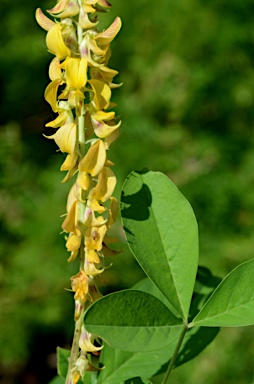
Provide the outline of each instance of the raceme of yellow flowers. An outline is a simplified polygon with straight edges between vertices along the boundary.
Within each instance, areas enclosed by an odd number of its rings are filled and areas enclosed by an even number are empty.
[[[116,178],[112,168],[113,164],[107,156],[111,143],[117,138],[120,121],[116,122],[115,113],[112,109],[115,105],[111,101],[111,90],[122,85],[113,83],[113,78],[119,73],[107,66],[111,54],[110,44],[121,28],[121,20],[117,17],[108,29],[100,32],[97,28],[98,22],[98,13],[107,11],[111,6],[107,0],[59,0],[55,7],[47,11],[53,17],[54,21],[43,14],[40,8],[36,12],[36,19],[40,26],[47,31],[46,40],[47,49],[54,55],[49,67],[49,77],[51,81],[45,91],[45,98],[56,115],[55,119],[45,125],[57,130],[52,136],[47,137],[54,140],[62,152],[67,154],[60,171],[68,171],[62,182],[75,177],[75,181],[69,193],[67,203],[67,214],[61,227],[66,234],[66,248],[70,252],[69,263],[79,256],[80,262],[80,271],[70,279],[75,301],[75,319],[76,325],[66,384],[76,384],[87,370],[95,370],[88,357],[89,353],[98,354],[102,347],[94,343],[95,336],[87,333],[83,325],[83,313],[89,304],[99,298],[100,294],[93,278],[101,274],[105,268],[104,257],[111,253],[110,243],[115,241],[106,234],[116,218],[119,202],[112,196],[116,183]]]

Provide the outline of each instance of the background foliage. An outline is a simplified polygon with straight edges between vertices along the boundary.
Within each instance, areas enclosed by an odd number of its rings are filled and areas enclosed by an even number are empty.
[[[211,1],[191,0],[148,2],[144,0],[112,1],[113,10],[103,17],[102,27],[108,25],[118,14],[123,20],[122,32],[113,44],[112,67],[120,70],[119,81],[124,81],[124,86],[113,94],[123,121],[120,138],[111,149],[110,159],[116,163],[115,171],[119,179],[118,196],[124,179],[131,170],[146,167],[164,172],[174,181],[193,206],[200,228],[201,263],[222,277],[238,264],[253,257],[254,234],[254,171],[253,135],[254,61],[252,17],[254,8],[252,0],[215,0]],[[64,213],[66,196],[70,185],[61,185],[59,168],[62,158],[54,144],[43,138],[44,123],[53,117],[42,96],[48,81],[47,68],[51,56],[45,51],[45,34],[34,22],[34,11],[38,5],[44,10],[53,6],[55,2],[28,0],[24,2],[1,0],[0,71],[0,217],[1,221],[0,298],[0,367],[1,383],[46,384],[55,373],[55,346],[68,347],[72,333],[72,294],[63,290],[70,287],[69,277],[76,272],[77,264],[68,265],[63,237],[59,236],[61,221],[60,215]],[[254,340],[253,327],[223,330],[215,341],[201,356],[175,371],[171,383],[208,383],[250,384],[254,382],[253,362]],[[113,260],[114,264],[103,276],[107,284],[101,284],[104,293],[131,286],[143,276],[132,257],[126,251]],[[121,238],[120,224],[118,231]]]

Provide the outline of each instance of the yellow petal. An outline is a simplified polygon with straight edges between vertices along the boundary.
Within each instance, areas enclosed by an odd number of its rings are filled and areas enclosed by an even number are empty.
[[[62,74],[60,66],[60,62],[59,58],[55,57],[51,62],[49,66],[49,76],[51,80],[52,81],[57,79],[61,79],[62,78]]]
[[[61,151],[61,152],[65,152],[71,154],[73,154],[75,149],[76,143],[76,135],[77,137],[76,128],[76,124],[72,123],[69,123],[64,125],[60,128],[57,131],[51,138],[55,138],[54,139],[56,143],[59,147]]]
[[[106,152],[104,144],[101,140],[97,140],[89,149],[87,153],[83,159],[81,161],[79,165],[79,170],[82,172],[86,172],[90,174],[91,176],[95,176],[99,174],[103,167],[105,163],[106,159]]]
[[[89,81],[94,92],[93,103],[94,103],[97,110],[100,110],[107,109],[110,103],[111,93],[109,86],[102,82],[98,80],[94,79],[90,80]]]
[[[104,202],[109,199],[113,192],[116,184],[116,178],[113,171],[109,168],[108,167],[104,167],[102,171],[99,175],[98,178],[98,182],[94,189],[91,192],[91,197],[97,200]]]
[[[61,183],[64,183],[72,178],[72,176],[76,173],[77,169],[77,164],[75,164],[75,165],[72,169],[71,168],[68,172],[64,178],[65,179],[62,179]]]
[[[99,23],[97,22],[91,22],[88,16],[88,13],[82,8],[80,8],[79,19],[79,24],[82,29],[88,29],[93,28]]]
[[[77,219],[76,217],[77,205],[77,201],[75,201],[72,205],[63,223],[62,224],[62,228],[65,232],[69,233],[70,232],[75,232]]]
[[[51,14],[56,14],[61,12],[67,8],[69,0],[59,0],[56,5],[56,6],[49,10],[46,11]]]
[[[68,58],[65,63],[66,79],[66,83],[69,89],[79,89],[84,87],[87,81],[87,62],[86,58],[78,59],[80,58]]]
[[[99,263],[100,261],[100,259],[96,251],[88,248],[85,248],[85,252],[86,258],[90,263]]]
[[[115,37],[119,31],[122,25],[121,20],[119,17],[116,17],[116,18],[109,28],[108,28],[103,32],[97,35],[95,38],[100,45],[105,45],[110,43]]]
[[[48,31],[56,24],[53,21],[43,14],[43,13],[40,8],[37,8],[35,16],[36,18],[37,23],[45,30]]]
[[[100,350],[104,347],[103,346],[99,347],[95,347],[93,344],[94,338],[90,333],[86,332],[84,325],[82,325],[81,334],[79,341],[79,345],[80,349],[84,352],[95,352]]]
[[[81,236],[78,236],[74,234],[72,234],[72,235],[68,237],[68,239],[66,243],[66,246],[67,250],[71,252],[79,249],[81,244]]]
[[[62,35],[61,30],[61,25],[59,24],[54,24],[54,25],[48,32],[46,38],[46,43],[49,51],[59,58],[59,59],[63,59],[71,55],[70,49],[65,45]]]
[[[85,295],[88,293],[88,277],[85,273],[85,272],[81,270],[79,273],[72,277],[71,278],[72,289],[75,293],[74,298],[76,300],[80,299],[83,303],[86,299]]]
[[[66,260],[69,262],[71,262],[75,260],[79,252],[79,250],[74,250],[73,252],[72,250],[70,257]]]
[[[61,171],[69,171],[75,167],[77,162],[78,156],[77,154],[68,154],[66,157],[65,161],[63,163],[60,168]]]
[[[97,200],[93,199],[89,200],[88,201],[89,207],[94,211],[100,213],[100,214],[106,211],[106,208],[100,204],[99,203]]]
[[[69,212],[74,202],[77,201],[77,186],[75,182],[74,184],[71,188],[68,195],[66,209],[67,213]]]
[[[95,13],[96,11],[93,7],[93,6],[89,4],[85,4],[82,6],[82,10],[83,8],[84,13]]]
[[[49,83],[45,90],[44,96],[46,101],[50,104],[53,111],[53,112],[57,112],[58,110],[57,98],[57,94],[58,88],[61,83],[61,80],[57,79]]]
[[[84,172],[79,172],[77,179],[77,184],[85,191],[87,191],[90,185],[90,175],[89,177],[88,173]]]
[[[45,125],[47,127],[57,128],[63,125],[66,121],[68,117],[68,113],[69,112],[65,111],[61,113],[60,113],[55,120],[54,120],[50,122]]]
[[[95,249],[93,250],[99,251],[102,249],[102,245],[104,237],[107,231],[107,226],[105,225],[103,225],[99,227],[94,227],[88,228],[85,232],[85,246],[90,249]]]
[[[91,119],[93,126],[95,134],[100,138],[105,138],[109,136],[116,130],[120,127],[121,123],[121,120],[118,124],[114,125],[108,125],[101,121],[98,121],[94,119],[91,116]]]
[[[111,4],[106,0],[98,0],[98,5],[99,5],[104,8],[110,8],[111,6]]]
[[[110,112],[99,111],[95,113],[92,116],[92,118],[98,121],[108,121],[114,119],[115,115],[115,112],[112,111]]]
[[[104,142],[106,150],[108,150],[111,144],[118,138],[119,134],[119,130],[117,129],[113,131],[110,135],[105,138]]]
[[[105,224],[107,220],[106,220],[101,216],[100,215],[97,219],[95,216],[94,212],[91,208],[87,207],[86,206],[84,217],[84,221],[85,226],[90,227],[95,227],[100,226]]]
[[[79,7],[77,1],[78,0],[71,0],[66,8],[61,12],[56,14],[54,11],[55,17],[62,18],[70,18],[77,15],[79,12]],[[48,12],[52,14],[54,12]]]
[[[94,264],[95,263],[90,262],[87,260],[85,260],[85,273],[89,276],[95,276],[100,274],[105,270],[103,269],[97,269]]]

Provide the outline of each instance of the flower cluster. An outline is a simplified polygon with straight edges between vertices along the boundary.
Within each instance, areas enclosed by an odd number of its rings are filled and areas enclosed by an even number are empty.
[[[116,178],[112,168],[113,164],[108,158],[107,154],[111,144],[117,138],[120,121],[116,122],[115,113],[112,109],[115,105],[111,101],[111,90],[122,85],[113,83],[113,78],[119,73],[107,66],[111,54],[110,44],[121,28],[121,20],[117,17],[110,27],[103,31],[97,29],[97,14],[108,10],[110,6],[107,0],[59,0],[54,8],[47,11],[55,21],[44,15],[40,8],[36,10],[36,19],[40,26],[47,31],[46,40],[47,48],[54,56],[49,67],[49,77],[51,81],[45,91],[45,98],[56,115],[55,119],[45,125],[57,131],[47,138],[54,139],[61,152],[67,154],[60,171],[68,171],[62,182],[66,182],[75,175],[75,181],[69,193],[67,204],[67,214],[61,227],[66,234],[66,248],[70,252],[69,263],[79,256],[80,262],[80,271],[70,279],[75,301],[75,322],[79,324],[79,350],[74,353],[76,359],[71,358],[67,383],[76,383],[86,370],[94,369],[87,358],[88,351],[95,354],[102,348],[94,345],[94,336],[86,332],[80,321],[84,310],[84,306],[97,299],[100,295],[94,282],[94,277],[102,273],[104,269],[104,255],[108,255],[110,251],[109,243],[115,240],[108,237],[107,232],[116,219],[119,202],[112,196],[116,183]]]

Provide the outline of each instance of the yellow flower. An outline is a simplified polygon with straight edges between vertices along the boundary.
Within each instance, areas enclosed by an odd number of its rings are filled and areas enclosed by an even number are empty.
[[[72,123],[68,123],[59,128],[56,133],[49,137],[45,136],[50,139],[54,139],[56,143],[59,147],[62,153],[63,152],[68,153],[68,154],[64,162],[61,167],[61,171],[70,170],[76,165],[77,160],[78,156],[76,152],[75,153],[76,143],[76,138],[77,134],[76,129],[76,124]]]
[[[82,269],[79,273],[72,277],[71,278],[72,290],[75,292],[74,299],[77,300],[79,299],[81,302],[85,302],[87,298],[86,297],[86,296],[88,292],[88,277],[84,271]]]
[[[111,25],[109,25],[111,26],[101,33],[98,34],[95,38],[95,39],[101,46],[107,45],[112,41],[120,30],[122,25],[121,20],[119,17],[116,17],[114,21]]]
[[[85,246],[90,249],[97,250],[95,251],[99,251],[102,249],[102,245],[104,237],[107,231],[107,227],[104,223],[104,225],[97,227],[90,227],[86,229],[85,234]]]
[[[77,0],[60,0],[55,7],[47,11],[50,13],[50,14],[60,18],[67,18],[75,16],[79,13],[79,6]]]
[[[96,176],[100,173],[104,166],[106,159],[106,152],[104,144],[102,140],[98,140],[93,144],[91,145],[85,156],[81,161],[79,165],[79,169],[81,172],[85,172],[90,174],[92,176]]]
[[[66,45],[63,39],[62,34],[62,28],[61,24],[54,24],[54,25],[48,32],[46,38],[46,43],[49,51],[59,58],[59,59],[63,59],[71,55],[71,51],[70,50]]]
[[[116,183],[116,178],[112,170],[108,167],[104,167],[100,174],[98,176],[98,182],[96,186],[91,190],[90,197],[99,201],[104,202],[108,200],[111,196],[114,190]]]
[[[81,59],[77,58],[67,58],[63,64],[60,66],[65,69],[66,81],[67,86],[68,90],[72,89],[76,90],[80,89],[84,87],[87,81],[87,60],[84,58]]]
[[[92,352],[100,351],[103,347],[104,346],[96,347],[95,347],[93,343],[94,343],[95,337],[91,334],[86,331],[84,325],[82,325],[81,332],[81,336],[79,340],[79,346],[82,351],[87,352]]]

